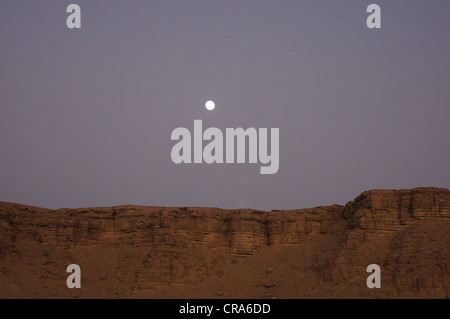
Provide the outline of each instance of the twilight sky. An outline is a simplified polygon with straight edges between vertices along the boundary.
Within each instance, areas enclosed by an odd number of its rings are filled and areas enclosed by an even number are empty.
[[[345,203],[365,190],[377,188],[409,188],[421,186],[450,187],[450,0],[359,1],[339,0],[303,1],[203,0],[163,1],[1,0],[0,6],[0,200],[51,208],[105,206],[129,204],[167,206],[212,206],[225,208],[286,209]],[[203,128],[280,128],[280,168],[276,175],[259,175],[260,164],[174,164],[169,156],[174,142],[170,138],[173,129],[183,126],[193,131],[194,119],[203,119]],[[371,3],[380,4],[382,11],[382,29],[372,31],[366,27],[366,6]],[[82,28],[77,30],[66,28],[66,6],[71,3],[80,4]],[[203,105],[209,99],[216,101],[216,109],[208,112]]]

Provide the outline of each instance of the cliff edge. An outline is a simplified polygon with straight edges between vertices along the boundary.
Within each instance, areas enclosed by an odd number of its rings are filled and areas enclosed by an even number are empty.
[[[0,201],[0,298],[450,298],[450,190],[435,188],[417,188],[407,190],[369,190],[344,206],[337,205],[286,211],[226,210],[217,208],[124,206],[114,207],[52,210]],[[79,264],[82,274],[82,289],[68,289],[66,267],[70,264]],[[377,263],[381,269],[381,289],[371,289],[366,287],[366,266]]]

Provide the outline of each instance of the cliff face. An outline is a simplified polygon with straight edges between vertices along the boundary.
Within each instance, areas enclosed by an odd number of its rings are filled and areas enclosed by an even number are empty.
[[[95,297],[216,298],[255,298],[351,297],[355,298],[404,297],[448,298],[450,294],[449,266],[450,262],[450,190],[427,187],[408,190],[375,190],[365,192],[344,207],[338,205],[298,210],[264,212],[252,210],[226,210],[215,208],[178,208],[127,206],[100,208],[50,210],[11,203],[0,203],[0,281],[2,285],[0,297]],[[70,264],[79,264],[82,271],[82,289],[68,289],[66,285],[66,267]],[[377,263],[381,267],[382,289],[368,289],[366,285],[366,266]]]

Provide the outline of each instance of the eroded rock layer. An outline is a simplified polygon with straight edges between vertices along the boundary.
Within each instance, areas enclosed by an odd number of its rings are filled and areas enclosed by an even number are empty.
[[[227,210],[215,208],[184,207],[180,208],[129,206],[97,208],[51,210],[0,201],[0,297],[105,298],[129,297],[150,298],[396,298],[448,298],[450,294],[450,190],[435,188],[418,188],[409,190],[373,190],[364,192],[344,207],[339,205],[284,211]],[[70,264],[79,264],[82,270],[82,289],[68,289],[66,285],[66,267]],[[369,289],[366,285],[366,267],[370,264],[378,264],[381,268],[383,286],[379,289]]]

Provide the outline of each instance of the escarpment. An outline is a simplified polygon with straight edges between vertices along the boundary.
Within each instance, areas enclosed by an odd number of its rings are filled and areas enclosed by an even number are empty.
[[[373,190],[365,192],[344,206],[336,205],[304,209],[267,212],[247,209],[229,210],[216,208],[127,206],[53,210],[3,202],[0,203],[0,282],[2,286],[0,297],[6,298],[25,297],[134,298],[325,298],[348,297],[379,298],[394,297],[417,298],[448,298],[450,293],[449,267],[450,261],[450,190],[434,188],[417,188],[408,190]],[[66,287],[66,266],[77,263],[82,269],[82,288],[73,290]],[[379,264],[382,272],[382,289],[368,289],[366,285],[366,267],[370,264]]]

